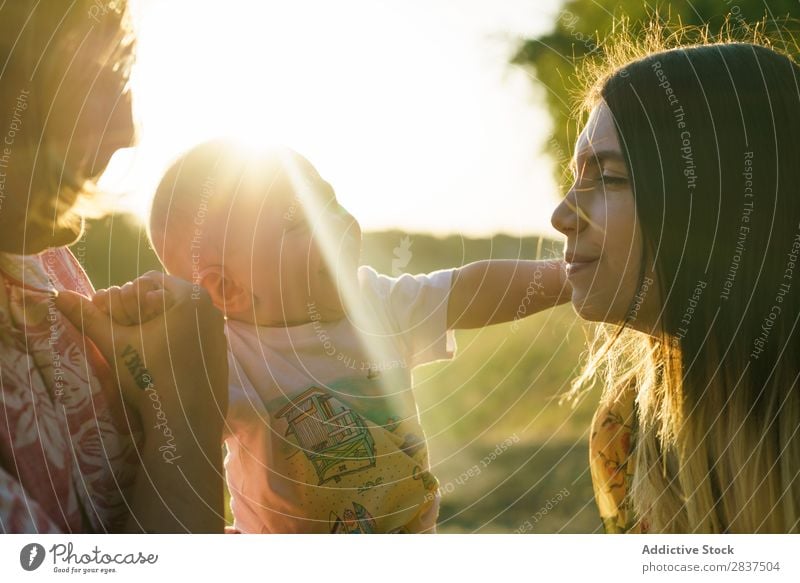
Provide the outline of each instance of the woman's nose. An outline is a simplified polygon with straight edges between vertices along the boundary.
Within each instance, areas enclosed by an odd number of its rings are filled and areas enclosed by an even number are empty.
[[[583,222],[580,218],[580,210],[577,205],[576,195],[574,186],[562,200],[552,213],[551,219],[551,223],[554,228],[563,234],[568,235],[579,231]]]

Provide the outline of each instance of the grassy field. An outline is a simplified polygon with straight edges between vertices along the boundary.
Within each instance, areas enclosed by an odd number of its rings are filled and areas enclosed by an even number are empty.
[[[433,469],[444,491],[440,519],[440,532],[467,532],[506,533],[520,530],[539,533],[599,531],[600,523],[594,504],[588,469],[588,428],[596,395],[590,396],[576,408],[557,402],[575,375],[585,341],[584,326],[568,305],[517,322],[476,331],[457,333],[458,352],[455,358],[418,368],[415,372],[417,402],[428,438]],[[365,234],[363,261],[381,271],[426,272],[485,258],[528,258],[557,256],[560,244],[535,238],[517,239],[505,236],[476,240],[453,236],[446,238],[388,232]],[[92,223],[87,236],[72,247],[97,287],[123,283],[148,270],[159,266],[139,226],[117,216]]]
[[[458,351],[454,359],[417,368],[415,389],[423,423],[428,435],[434,471],[442,485],[443,501],[440,524],[443,532],[592,532],[599,527],[588,471],[588,428],[593,410],[591,396],[577,407],[558,402],[575,373],[584,344],[584,328],[567,305],[520,321],[519,326],[501,325],[477,331],[457,333]]]

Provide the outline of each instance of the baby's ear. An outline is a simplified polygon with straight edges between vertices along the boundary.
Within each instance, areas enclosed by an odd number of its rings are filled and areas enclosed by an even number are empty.
[[[208,293],[214,305],[226,315],[247,311],[250,307],[250,297],[248,292],[234,279],[226,275],[221,266],[213,266],[202,270],[200,282],[202,286]]]

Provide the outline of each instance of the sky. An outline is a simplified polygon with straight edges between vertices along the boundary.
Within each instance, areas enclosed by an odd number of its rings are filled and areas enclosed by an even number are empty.
[[[550,160],[541,151],[553,128],[542,101],[543,90],[526,71],[508,63],[519,40],[552,29],[559,0],[336,0],[255,1],[251,0],[140,0],[135,4],[139,54],[132,80],[135,114],[139,128],[139,146],[117,154],[100,184],[121,195],[121,205],[145,217],[152,192],[168,162],[201,140],[231,135],[256,144],[285,144],[305,155],[334,187],[342,204],[358,218],[364,230],[400,229],[411,232],[484,236],[501,232],[517,236],[533,234],[557,235],[548,222],[559,195]]]

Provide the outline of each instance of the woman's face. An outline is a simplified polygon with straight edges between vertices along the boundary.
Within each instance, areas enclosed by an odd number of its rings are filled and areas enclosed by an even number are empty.
[[[47,113],[45,134],[34,136],[33,143],[41,142],[42,155],[53,161],[32,169],[20,164],[17,178],[13,188],[24,192],[32,178],[32,172],[48,172],[60,180],[75,181],[98,178],[106,168],[115,152],[133,145],[135,136],[131,98],[125,76],[108,65],[98,69],[97,56],[106,47],[90,40],[81,45],[70,58],[70,66],[64,70],[58,69],[43,83],[45,88],[31,92],[32,99],[38,98],[37,108],[27,110],[26,115],[33,111]],[[60,208],[57,215],[46,208],[47,215],[45,219],[32,220],[27,197],[20,197],[7,202],[16,206],[14,216],[25,216],[10,225],[5,223],[0,238],[0,250],[8,252],[26,254],[38,253],[47,248],[72,244],[80,235],[81,225],[62,220],[66,209]],[[48,202],[41,193],[42,205]],[[36,126],[23,120],[31,128]]]
[[[574,183],[551,217],[552,225],[567,237],[565,256],[567,264],[567,276],[572,288],[572,304],[579,315],[586,320],[620,323],[630,316],[632,327],[642,328],[642,319],[648,312],[643,304],[648,294],[655,290],[651,277],[646,278],[641,290],[637,289],[643,250],[641,232],[637,217],[635,202],[626,166],[610,110],[603,101],[593,109],[585,127],[578,138],[572,164]]]

